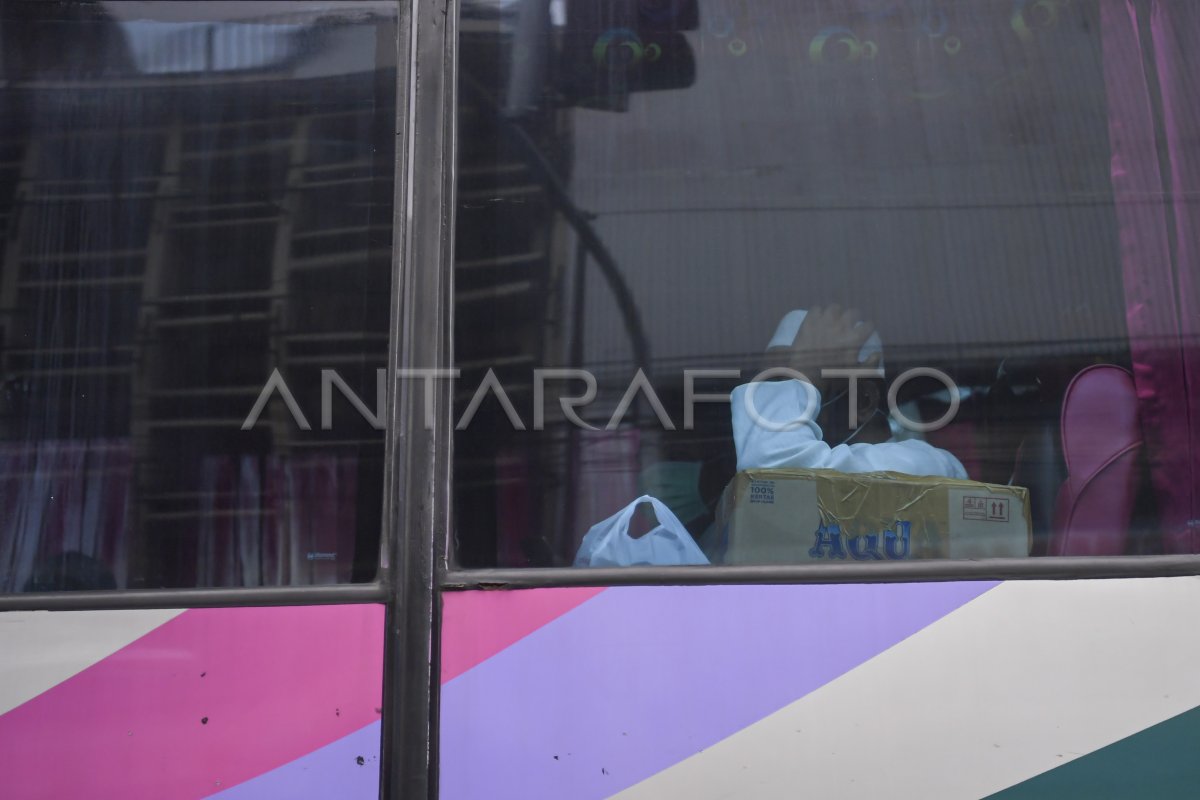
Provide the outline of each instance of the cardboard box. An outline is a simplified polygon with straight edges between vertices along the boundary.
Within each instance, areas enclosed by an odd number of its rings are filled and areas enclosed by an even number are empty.
[[[944,478],[926,478],[888,472],[850,474],[829,470],[775,469],[739,472],[725,490],[718,509],[721,562],[728,564],[768,564],[822,561],[876,561],[942,558],[963,559],[1028,556],[1031,544],[1031,526],[1027,489]]]

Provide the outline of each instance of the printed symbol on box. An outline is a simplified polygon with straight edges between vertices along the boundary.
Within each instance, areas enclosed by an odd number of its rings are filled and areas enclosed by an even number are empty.
[[[963,520],[979,520],[986,519],[988,498],[967,496],[963,498]]]
[[[1004,498],[997,498],[973,496],[963,497],[963,520],[995,521],[1007,522],[1009,518],[1009,500]]]
[[[750,503],[774,504],[775,500],[775,485],[774,481],[758,481],[752,480],[750,484]]]

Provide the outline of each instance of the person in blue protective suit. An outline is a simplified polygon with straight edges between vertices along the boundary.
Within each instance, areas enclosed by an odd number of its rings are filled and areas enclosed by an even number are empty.
[[[882,345],[871,324],[863,321],[856,310],[832,306],[792,312],[785,316],[767,350],[766,367],[779,371],[792,370],[805,376],[804,380],[784,374],[781,379],[756,381],[736,387],[731,396],[733,431],[739,471],[757,468],[825,468],[849,473],[891,471],[920,476],[968,477],[957,457],[920,440],[895,441],[889,424],[882,381]],[[840,380],[845,386],[837,386],[821,374],[824,370],[851,368],[877,370],[874,379]],[[857,417],[849,423],[849,391],[856,390]]]

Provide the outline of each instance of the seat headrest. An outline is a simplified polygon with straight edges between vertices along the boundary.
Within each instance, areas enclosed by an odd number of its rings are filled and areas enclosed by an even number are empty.
[[[1063,452],[1071,482],[1078,486],[1093,476],[1115,456],[1141,442],[1136,389],[1132,375],[1125,369],[1111,365],[1097,365],[1085,369],[1076,375],[1066,390],[1061,411],[1061,431]]]

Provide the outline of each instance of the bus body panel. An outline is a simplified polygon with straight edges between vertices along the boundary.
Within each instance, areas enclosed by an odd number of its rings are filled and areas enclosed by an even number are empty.
[[[1200,610],[1200,579],[1184,578],[816,585],[647,586],[454,592],[443,594],[440,795],[445,800],[492,797],[652,800],[656,798],[912,797],[939,798],[1106,796],[1190,797],[1200,776],[1193,754],[1200,743],[1200,682],[1196,678],[1200,630],[1177,622]]]
[[[0,796],[27,798],[245,798],[307,797],[374,798],[378,796],[385,607],[378,605],[325,605],[319,606],[4,613],[0,615],[0,748],[4,765]]]

